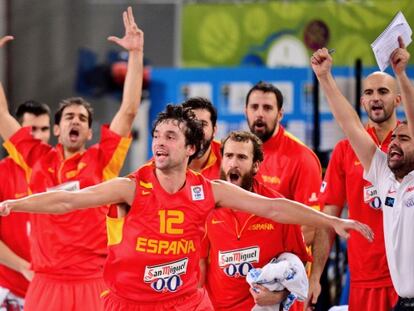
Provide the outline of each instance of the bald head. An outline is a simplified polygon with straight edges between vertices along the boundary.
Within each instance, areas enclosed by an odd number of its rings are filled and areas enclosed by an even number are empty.
[[[367,87],[373,87],[373,86],[377,88],[380,86],[385,86],[390,89],[393,93],[398,94],[398,87],[396,79],[394,77],[387,73],[379,71],[377,71],[368,75],[365,79],[363,84],[364,88],[364,92]]]
[[[401,103],[401,97],[398,92],[398,86],[395,78],[388,74],[383,72],[374,72],[365,79],[363,85],[363,93],[361,97],[361,102],[368,115],[370,122],[380,124],[384,122],[388,122],[395,125],[396,119],[395,109]]]

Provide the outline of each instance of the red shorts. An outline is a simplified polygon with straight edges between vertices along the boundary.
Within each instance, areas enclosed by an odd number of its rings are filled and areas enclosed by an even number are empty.
[[[106,286],[102,278],[89,279],[83,280],[71,280],[57,279],[41,274],[36,273],[34,278],[30,284],[25,299],[24,311],[56,310],[63,310],[67,311],[84,310],[92,310],[96,311],[103,310],[103,303],[100,294],[105,290]]]
[[[392,310],[398,300],[398,296],[393,287],[367,288],[363,288],[353,287],[352,284],[350,288],[349,303],[349,311],[358,311],[362,310],[367,311],[387,311]]]
[[[168,311],[214,311],[213,307],[209,298],[207,292],[204,288],[200,288],[195,293],[186,296],[160,303],[146,304],[139,303],[127,300],[117,296],[110,292],[103,297],[104,301],[104,310],[107,311]]]

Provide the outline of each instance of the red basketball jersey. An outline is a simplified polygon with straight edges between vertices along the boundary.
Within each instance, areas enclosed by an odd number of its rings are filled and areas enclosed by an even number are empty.
[[[210,182],[201,175],[190,170],[186,174],[186,183],[179,191],[173,194],[167,193],[161,186],[156,178],[154,165],[150,162],[131,175],[136,183],[136,197],[126,217],[119,219],[108,218],[109,253],[104,272],[104,277],[111,291],[118,296],[139,303],[151,303],[173,299],[197,291],[201,239],[204,232],[204,226],[207,215],[216,206]]]

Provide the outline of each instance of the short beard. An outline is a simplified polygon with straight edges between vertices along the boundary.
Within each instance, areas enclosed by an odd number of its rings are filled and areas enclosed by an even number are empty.
[[[369,114],[369,119],[374,122],[379,124],[383,123],[387,121],[392,117],[392,112],[391,114],[387,114],[385,110],[384,111],[384,116],[379,118],[372,118]]]
[[[267,141],[272,137],[273,133],[269,131],[261,132],[262,133],[257,133],[251,129],[251,132],[257,136],[257,137],[261,139],[262,142],[266,142]]]
[[[409,163],[412,165],[408,165],[404,163],[403,163],[400,165],[391,167],[389,164],[388,166],[393,173],[397,179],[402,179],[412,171],[414,170],[414,163]]]
[[[387,158],[387,162],[388,166],[395,176],[396,178],[401,179],[402,179],[412,171],[414,170],[414,160],[405,161],[405,160],[392,166],[390,164],[388,156]]]
[[[265,131],[263,132],[257,133],[254,129],[254,123],[251,125],[249,125],[250,131],[254,134],[259,138],[260,138],[263,143],[269,140],[273,135],[276,129],[278,123],[276,121],[274,128],[268,131],[265,125]]]
[[[240,187],[248,191],[252,191],[253,189],[254,178],[255,174],[252,167],[252,169],[249,172],[241,176],[241,183]],[[227,176],[225,172],[221,169],[220,170],[220,179],[226,181],[227,181]]]

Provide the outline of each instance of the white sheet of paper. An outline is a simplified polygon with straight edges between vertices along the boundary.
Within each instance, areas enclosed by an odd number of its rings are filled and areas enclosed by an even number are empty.
[[[386,28],[377,38],[371,45],[378,65],[381,71],[383,71],[389,66],[390,62],[390,57],[392,53],[395,49],[399,47],[398,42],[398,36],[401,36],[405,45],[408,46],[412,41],[411,37],[412,35],[412,30],[404,16],[400,10],[396,15],[392,21]]]

